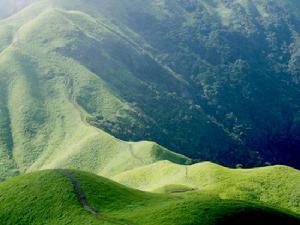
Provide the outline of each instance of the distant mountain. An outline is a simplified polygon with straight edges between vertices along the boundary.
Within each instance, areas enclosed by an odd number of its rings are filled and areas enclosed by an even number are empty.
[[[172,159],[183,164],[189,159],[166,151],[161,145],[199,161],[207,160],[233,167],[239,164],[246,167],[274,164],[283,164],[300,168],[300,115],[299,62],[300,3],[295,0],[280,1],[276,0],[215,1],[209,0],[55,0],[18,1],[6,0],[1,14],[0,27],[0,135],[1,174],[11,174],[45,168],[54,168],[66,166],[84,169],[100,174],[112,165],[120,168],[115,162],[120,158],[123,169],[132,169],[131,160],[140,161],[140,165],[148,164],[159,159]],[[160,144],[133,144],[133,155],[128,143],[115,139],[110,134],[124,141],[150,140]],[[152,157],[153,146],[159,149],[155,154],[162,157]],[[134,154],[146,155],[146,163]]]
[[[35,225],[52,225],[56,224],[65,225],[69,224],[76,225],[88,224],[95,225],[132,225],[156,225],[160,224],[169,225],[236,225],[241,224],[250,225],[259,223],[277,225],[299,225],[299,217],[290,212],[283,212],[253,203],[242,201],[220,199],[217,195],[208,192],[195,194],[188,194],[184,193],[175,195],[159,194],[154,194],[143,192],[128,188],[106,179],[87,173],[76,171],[51,171],[51,170],[29,174],[15,178],[0,184],[0,218],[1,224],[14,225],[22,225],[26,224]]]

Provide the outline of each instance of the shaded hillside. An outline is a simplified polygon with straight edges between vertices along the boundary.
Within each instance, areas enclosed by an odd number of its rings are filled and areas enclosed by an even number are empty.
[[[115,149],[115,141],[105,134],[104,142],[100,141],[102,133],[96,127],[125,141],[151,140],[196,160],[208,160],[232,167],[238,164],[248,167],[269,164],[284,164],[299,168],[299,82],[299,2],[291,0],[285,1],[258,0],[254,1],[221,1],[121,0],[85,0],[42,0],[36,1],[17,13],[0,22],[0,68],[1,116],[0,150],[5,162],[5,169],[14,172],[71,164],[64,160],[74,154],[79,155],[84,152],[85,157],[97,158],[102,150]],[[128,144],[122,145],[116,151],[126,151]],[[94,166],[90,171],[102,171]],[[82,165],[81,161],[77,159],[75,165]]]
[[[177,94],[173,96],[176,100],[182,96],[188,99],[189,107],[176,102],[178,107],[165,103],[159,93],[155,105],[142,105],[149,102],[145,94],[141,101],[135,100],[142,108],[147,115],[151,115],[162,126],[163,130],[150,131],[150,137],[163,145],[175,150],[181,151],[191,157],[202,160],[210,160],[230,166],[240,163],[246,166],[273,164],[287,164],[299,168],[299,97],[298,77],[299,73],[299,3],[294,1],[176,1],[135,1],[135,6],[130,5],[132,1],[111,1],[102,4],[99,10],[108,18],[113,17],[116,25],[125,32],[129,29],[139,35],[136,40],[153,54],[155,58],[188,83],[188,94],[183,91],[176,92],[176,85],[170,85]],[[136,134],[127,136],[111,129],[109,130],[122,138],[141,138]],[[131,70],[137,71],[141,66],[135,65]],[[144,74],[147,68],[139,72]],[[158,93],[163,92],[158,87]]]
[[[298,100],[300,96],[298,83],[299,69],[299,3],[292,0],[283,2],[266,0],[254,1],[170,1],[166,0],[156,1],[90,1],[89,7],[79,1],[75,5],[63,4],[66,9],[78,10],[99,19],[122,40],[116,42],[112,37],[97,48],[85,48],[79,57],[65,48],[63,53],[70,57],[74,57],[105,80],[125,99],[140,109],[140,126],[133,123],[130,129],[122,119],[109,119],[98,117],[99,110],[88,110],[96,116],[89,121],[93,124],[106,130],[123,139],[149,139],[185,154],[195,159],[210,160],[229,166],[240,164],[247,166],[271,164],[287,164],[299,168],[299,107]],[[131,74],[137,79],[136,83],[123,74]],[[134,47],[139,54],[132,52],[127,45]],[[86,62],[87,55],[94,55]],[[174,75],[180,82],[174,82]],[[162,66],[166,71],[157,70]],[[156,61],[151,63],[148,58]],[[115,69],[110,69],[113,64]]]

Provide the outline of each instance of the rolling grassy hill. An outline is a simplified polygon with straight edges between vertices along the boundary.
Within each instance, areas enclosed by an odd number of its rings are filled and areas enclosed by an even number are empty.
[[[165,194],[152,194],[130,189],[101,177],[87,173],[75,171],[57,170],[50,170],[48,171],[38,172],[15,178],[0,184],[0,220],[1,224],[12,225],[23,225],[25,224],[36,225],[94,224],[113,225],[111,224],[136,225],[194,225],[257,224],[258,221],[264,224],[281,225],[281,224],[292,225],[299,224],[299,217],[257,205],[239,201],[227,200],[222,200],[217,196],[207,192],[195,195],[184,194],[173,196]]]
[[[0,3],[0,182],[9,177],[44,169],[70,168],[83,170],[107,177],[133,188],[164,193],[152,194],[128,188],[103,178],[83,172],[63,170],[52,170],[25,175],[0,183],[0,223],[16,225],[67,224],[108,224],[139,225],[254,224],[258,222],[282,225],[299,224],[299,220],[290,212],[299,213],[299,171],[282,166],[245,170],[234,170],[208,163],[189,165],[192,159],[165,149],[160,144],[199,160],[210,160],[231,166],[241,163],[245,166],[281,163],[299,167],[299,85],[298,81],[299,43],[298,32],[299,4],[295,1],[244,0],[227,1],[137,0],[54,0],[18,1],[6,0]],[[266,205],[274,210],[258,204]]]
[[[78,11],[67,11],[53,7],[48,1],[38,1],[15,15],[0,21],[0,29],[7,38],[1,37],[0,74],[0,105],[1,121],[0,146],[1,162],[0,177],[3,178],[28,171],[50,168],[78,168],[106,176],[110,176],[135,167],[152,163],[158,160],[165,159],[180,163],[186,163],[190,159],[174,153],[152,142],[124,142],[91,125],[89,121],[93,118],[120,119],[127,125],[139,123],[140,111],[132,104],[123,99],[108,83],[81,63],[75,58],[64,56],[71,51],[76,51],[75,56],[84,57],[80,60],[88,60],[81,51],[97,47],[101,48],[101,44],[106,44],[103,40],[116,40],[120,39],[115,33],[90,16]],[[133,79],[129,73],[126,78],[126,70],[121,66],[120,71],[124,79]],[[104,57],[110,54],[102,52]],[[114,68],[112,64],[105,65]]]
[[[184,163],[181,156],[173,155],[152,142],[133,143],[132,141],[149,140],[198,160],[208,160],[232,167],[242,163],[245,167],[269,164],[286,164],[298,168],[299,150],[299,89],[297,80],[298,50],[298,2],[291,0],[285,2],[264,0],[256,1],[192,1],[138,0],[132,1],[54,0],[19,1],[5,0],[6,16],[1,11],[0,30],[0,131],[1,177],[45,168],[74,167],[105,175],[111,170],[115,174],[134,167],[125,164],[133,159],[133,164],[144,165],[135,154],[145,156],[144,163],[158,160],[150,157],[153,147],[158,155],[171,155],[160,159],[180,158],[175,160]],[[110,135],[130,143],[119,141]],[[241,49],[239,43],[246,47]]]
[[[300,174],[298,170],[283,166],[275,166],[251,169],[230,169],[207,162],[187,166],[175,164],[167,161],[161,161],[148,166],[142,167],[119,174],[112,178],[116,181],[130,187],[146,191],[153,191],[165,193],[190,192],[200,193],[204,191],[210,191],[217,194],[221,199],[237,199],[246,201],[259,202],[274,207],[279,207],[288,209],[295,212],[300,213]]]

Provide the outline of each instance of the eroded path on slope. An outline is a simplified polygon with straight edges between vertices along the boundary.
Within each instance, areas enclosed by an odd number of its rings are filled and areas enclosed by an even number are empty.
[[[101,221],[105,222],[118,225],[132,225],[134,224],[124,222],[119,220],[120,219],[109,218],[100,214],[88,204],[86,197],[82,191],[80,182],[77,178],[75,174],[71,171],[67,170],[61,170],[61,174],[69,179],[72,184],[74,188],[75,193],[80,203],[86,211],[90,213],[94,218],[98,220],[103,220]]]
[[[145,161],[134,152],[132,144],[129,144],[129,148],[128,149],[132,157],[138,161],[143,165],[147,164],[146,163]]]

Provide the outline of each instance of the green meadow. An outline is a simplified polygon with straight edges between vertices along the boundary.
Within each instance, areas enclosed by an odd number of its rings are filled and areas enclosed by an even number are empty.
[[[241,201],[221,199],[218,195],[208,191],[203,191],[202,193],[160,194],[148,193],[128,188],[112,181],[89,173],[76,171],[48,170],[49,171],[36,172],[16,178],[12,178],[0,185],[0,219],[2,224],[11,225],[21,225],[25,224],[38,225],[43,224],[47,225],[84,224],[99,224],[103,225],[120,224],[127,225],[131,224],[142,225],[172,225],[176,224],[185,225],[211,225],[257,224],[258,220],[264,224],[281,225],[279,224],[294,225],[299,224],[300,218],[291,212],[274,210],[258,204]],[[86,209],[81,203],[83,198],[85,203]],[[72,178],[68,177],[65,173],[70,174]]]
[[[231,169],[208,162],[200,163],[192,165],[180,165],[172,163],[168,161],[161,161],[154,164],[130,170],[113,177],[114,180],[127,186],[146,191],[165,193],[174,193],[187,192],[200,193],[208,191],[216,194],[222,199],[233,199],[253,202],[257,202],[268,205],[271,207],[287,209],[299,214],[300,212],[300,192],[299,188],[300,182],[300,175],[299,171],[285,166],[272,166],[260,168],[248,169]]]

